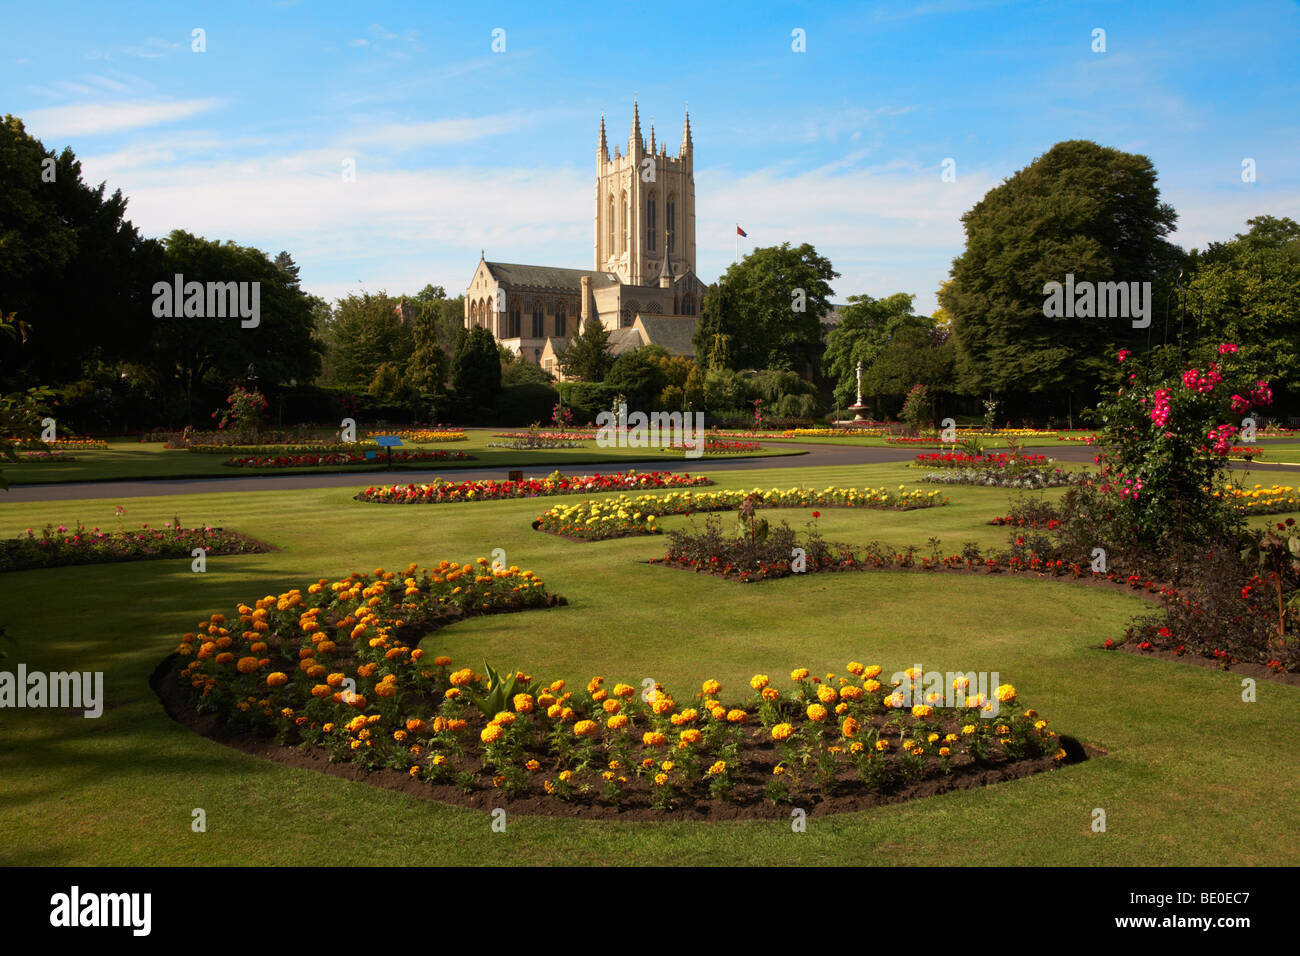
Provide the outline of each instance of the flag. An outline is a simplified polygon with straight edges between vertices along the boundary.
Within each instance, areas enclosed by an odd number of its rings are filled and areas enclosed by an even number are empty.
[[[736,228],[737,235],[741,237],[748,237],[748,234],[737,225]]]

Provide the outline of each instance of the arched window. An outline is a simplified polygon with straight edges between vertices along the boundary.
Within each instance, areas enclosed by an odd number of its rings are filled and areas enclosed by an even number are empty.
[[[675,250],[676,227],[675,224],[675,195],[670,195],[667,200],[665,222],[665,228],[667,231],[668,247],[670,252]]]
[[[607,257],[613,257],[615,248],[615,222],[614,199],[612,192],[608,199],[607,214],[606,243],[606,253]]]
[[[627,191],[622,191],[620,202],[621,223],[620,223],[618,248],[620,253],[628,253],[628,235],[630,220],[631,219],[629,201]]]
[[[563,300],[559,300],[556,305],[555,318],[555,335],[563,339],[567,334],[567,317],[566,304]]]
[[[544,336],[544,306],[542,300],[539,298],[534,301],[532,309],[532,322],[531,333],[533,338],[540,338]]]
[[[508,314],[508,318],[506,334],[505,338],[519,338],[521,334],[521,307],[517,300],[510,307]]]
[[[647,240],[648,252],[651,256],[655,255],[657,249],[656,234],[656,201],[655,196],[652,192],[647,202],[646,216],[647,226]]]
[[[694,297],[691,293],[687,293],[682,297],[681,311],[683,315],[696,315],[696,305]]]
[[[630,327],[633,323],[634,317],[630,309],[625,307],[621,311],[621,327],[625,328]]]

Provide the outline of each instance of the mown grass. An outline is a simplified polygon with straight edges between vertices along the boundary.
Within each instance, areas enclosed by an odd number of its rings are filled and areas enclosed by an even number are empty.
[[[132,499],[125,502],[130,522],[162,522],[174,514],[251,533],[281,547],[275,554],[210,559],[207,574],[191,574],[188,561],[63,568],[3,575],[0,617],[13,635],[4,668],[104,670],[108,708],[98,721],[50,711],[0,710],[0,864],[93,864],[754,864],[1260,865],[1300,863],[1294,766],[1300,757],[1300,689],[1261,682],[1256,703],[1242,703],[1240,679],[1231,674],[1097,649],[1150,606],[1130,594],[1023,578],[884,572],[821,575],[745,585],[644,564],[664,550],[662,537],[579,544],[531,531],[540,501],[386,508],[353,502],[350,488]],[[497,547],[571,601],[568,607],[470,620],[437,633],[427,644],[475,667],[486,660],[584,684],[594,674],[635,683],[650,676],[685,698],[707,677],[722,680],[727,698],[759,671],[783,685],[794,666],[839,672],[850,658],[898,669],[995,670],[1059,730],[1108,750],[1104,758],[1018,781],[851,814],[810,818],[807,833],[791,833],[788,811],[772,810],[770,821],[629,823],[510,817],[505,835],[491,832],[489,815],[261,761],[204,739],[169,721],[147,684],[150,672],[200,616],[347,571],[486,556]],[[822,508],[817,527],[830,540],[919,545],[936,536],[948,552],[967,540],[996,546],[1008,533],[985,523],[1008,508],[1006,491],[948,486],[949,507],[900,513]],[[917,474],[899,464],[715,474],[723,488],[915,484]],[[113,501],[0,504],[0,534],[79,519],[111,527]],[[813,519],[796,508],[767,515],[798,526]],[[189,829],[194,807],[207,811],[207,833]],[[1090,830],[1095,807],[1107,813],[1106,833]],[[667,528],[700,519],[669,518]]]

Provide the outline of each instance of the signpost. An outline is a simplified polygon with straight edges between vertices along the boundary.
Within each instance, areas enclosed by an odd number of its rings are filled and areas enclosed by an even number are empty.
[[[378,446],[387,450],[387,467],[391,470],[391,457],[392,447],[402,447],[402,440],[396,436],[376,436],[375,440]]]

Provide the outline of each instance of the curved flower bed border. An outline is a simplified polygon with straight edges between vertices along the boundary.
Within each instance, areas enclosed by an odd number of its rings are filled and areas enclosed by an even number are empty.
[[[1041,454],[1026,454],[1014,455],[1006,453],[990,453],[975,455],[962,452],[947,452],[943,453],[921,454],[916,456],[913,467],[966,468],[977,466],[990,469],[1002,469],[1019,466],[1032,466],[1039,471],[1052,460]]]
[[[694,512],[736,511],[750,494],[758,495],[757,505],[771,508],[795,507],[799,508],[820,507],[868,508],[905,511],[945,505],[949,502],[936,491],[889,492],[884,489],[815,489],[726,490],[704,493],[676,492],[665,495],[644,495],[633,498],[623,495],[616,498],[583,501],[570,505],[556,505],[533,521],[533,529],[576,540],[589,541],[662,533],[655,520],[666,515],[689,515]]]
[[[387,464],[390,459],[386,453],[375,452],[370,458],[363,453],[293,454],[288,455],[233,457],[226,461],[225,465],[238,467],[279,468],[344,465]],[[414,451],[398,450],[391,453],[391,463],[413,463],[429,461],[464,460],[476,460],[475,456],[459,451]]]
[[[203,547],[208,556],[263,553],[274,550],[270,545],[238,532],[212,527],[180,528],[169,525],[156,530],[146,525],[135,531],[101,532],[99,528],[86,529],[80,524],[73,530],[61,525],[57,530],[48,528],[39,535],[31,529],[12,539],[0,540],[0,572],[67,566],[163,559],[190,559],[194,548]]]
[[[421,444],[467,441],[467,434],[461,429],[398,429],[396,430],[369,430],[364,433],[367,438],[372,439],[381,436],[396,436],[403,440]]]
[[[766,675],[754,675],[742,699],[723,705],[721,683],[708,679],[690,702],[680,706],[659,684],[644,694],[635,686],[593,677],[582,692],[517,671],[458,669],[447,656],[430,657],[415,636],[468,615],[563,604],[535,576],[512,567],[493,571],[482,557],[472,565],[443,561],[437,568],[353,575],[240,605],[231,619],[216,613],[185,636],[151,681],[171,714],[199,731],[268,753],[260,738],[274,737],[282,747],[270,756],[297,755],[323,769],[325,759],[388,785],[401,773],[405,789],[452,802],[544,813],[623,818],[786,816],[785,806],[847,810],[1021,776],[1086,757],[1080,744],[1058,736],[1034,710],[1021,711],[1014,686],[1003,685],[987,698],[957,680],[948,701],[923,674],[908,670],[903,688],[883,684],[881,667],[849,662],[846,676],[812,676],[805,667],[790,672],[792,690],[781,692]]]
[[[707,438],[703,450],[705,454],[742,454],[762,451],[762,445],[755,441],[736,441]],[[663,446],[662,451],[675,452],[683,452],[687,450],[685,445],[680,443]]]
[[[1040,469],[1030,469],[1023,471],[1009,471],[987,468],[978,469],[960,468],[955,470],[927,472],[918,479],[928,483],[963,485],[981,487],[1036,489],[1066,486],[1088,480],[1088,472],[1070,472],[1060,468],[1048,470]]]
[[[544,479],[527,478],[521,481],[467,481],[456,483],[439,480],[432,483],[416,485],[371,486],[354,496],[354,500],[380,504],[430,504],[488,500],[499,500],[649,488],[698,487],[714,484],[708,477],[666,471],[638,472],[630,471],[602,475],[570,476],[554,474]]]

